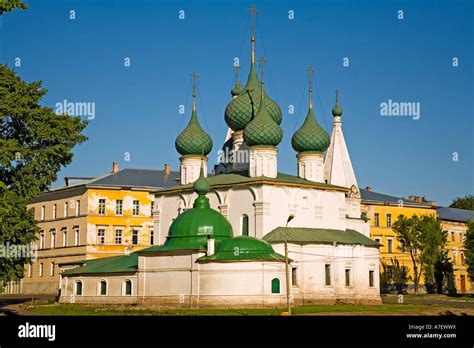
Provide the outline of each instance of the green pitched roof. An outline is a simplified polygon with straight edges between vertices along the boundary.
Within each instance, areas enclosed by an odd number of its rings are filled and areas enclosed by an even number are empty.
[[[220,186],[234,186],[240,184],[258,184],[265,183],[286,184],[298,186],[299,185],[303,186],[344,191],[349,191],[349,189],[339,186],[311,181],[293,175],[282,173],[278,173],[276,178],[263,177],[250,177],[245,173],[235,172],[237,173],[222,174],[206,177],[211,187]],[[186,185],[178,185],[164,189],[160,189],[156,191],[157,193],[164,192],[162,193],[188,190],[193,188],[193,184],[188,184]]]
[[[278,227],[273,230],[264,236],[263,239],[270,243],[279,243],[284,242],[285,238],[288,242],[296,244],[332,244],[335,242],[339,244],[353,244],[374,247],[378,247],[379,244],[371,239],[356,231],[351,229],[341,230],[334,229],[316,228],[294,227]]]
[[[305,120],[301,127],[296,131],[292,138],[291,142],[293,147],[295,151],[302,153],[311,151],[312,152],[322,152],[326,151],[330,144],[330,138],[328,134],[318,123],[315,118],[312,108],[310,106]]]
[[[83,266],[69,270],[63,272],[63,274],[70,275],[91,274],[110,273],[126,273],[135,272],[138,267],[138,253],[132,253],[129,255],[127,255],[103,258],[87,260],[84,262]]]
[[[197,118],[197,114],[195,109],[193,109],[190,121],[187,126],[178,136],[175,142],[175,145],[177,152],[183,156],[190,155],[206,155],[210,153],[213,145],[212,140],[208,134],[203,130]]]
[[[233,238],[225,239],[218,245],[214,254],[209,256],[204,256],[198,259],[199,262],[228,262],[251,261],[259,261],[284,262],[285,257],[275,252],[270,244],[265,241],[249,236],[239,236]]]

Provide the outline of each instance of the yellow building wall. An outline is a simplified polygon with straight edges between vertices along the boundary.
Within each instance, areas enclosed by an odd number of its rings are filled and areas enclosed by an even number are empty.
[[[88,250],[88,258],[93,258],[106,257],[123,254],[127,247],[133,252],[149,246],[151,241],[150,232],[153,226],[151,211],[151,204],[154,199],[154,195],[148,192],[125,190],[88,189],[88,196],[87,238]],[[98,230],[101,228],[105,229],[105,244],[100,244],[98,238]],[[118,228],[122,230],[122,244],[117,244],[115,238],[115,232]],[[132,245],[132,232],[134,229],[139,231],[138,236],[138,245]],[[99,214],[99,199],[105,199],[105,214]],[[116,209],[117,200],[122,200],[122,214],[117,216]],[[139,215],[133,214],[133,201],[139,201]]]
[[[406,266],[408,270],[409,284],[414,284],[414,274],[413,263],[409,253],[401,251],[396,232],[392,228],[387,226],[387,214],[391,214],[391,221],[392,225],[396,221],[401,214],[409,218],[414,215],[421,216],[427,215],[432,216],[436,216],[436,210],[433,208],[425,208],[405,206],[375,205],[369,205],[367,215],[370,220],[370,231],[371,239],[380,239],[381,246],[380,249],[380,260],[387,265],[392,265],[392,259],[397,259],[401,266]],[[375,214],[379,213],[379,227],[375,226]],[[392,240],[392,251],[389,250],[389,240]],[[421,273],[420,284],[424,284],[423,276]]]

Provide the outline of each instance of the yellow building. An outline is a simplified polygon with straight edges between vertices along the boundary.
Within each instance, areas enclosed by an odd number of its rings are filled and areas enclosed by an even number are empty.
[[[60,279],[59,272],[59,265],[73,266],[82,264],[86,259],[90,259],[120,255],[156,244],[159,239],[154,234],[152,216],[154,193],[157,189],[175,185],[179,173],[170,171],[169,165],[165,165],[165,170],[119,169],[114,162],[113,172],[94,178],[83,178],[73,177],[65,178],[65,185],[42,194],[31,202],[28,207],[33,208],[39,233],[36,245],[38,252],[36,260],[31,264],[25,265],[25,274],[17,290],[23,293],[57,293]]]
[[[464,243],[466,232],[468,228],[467,221],[474,221],[474,211],[443,207],[437,208],[437,214],[442,220],[441,224],[443,229],[447,232],[447,243],[446,248],[448,251],[448,255],[453,263],[455,281],[455,285],[458,293],[470,293],[474,287],[468,276],[467,267],[464,255]]]
[[[369,186],[365,189],[361,189],[362,203],[363,209],[370,221],[370,232],[371,238],[381,244],[380,253],[381,263],[387,264],[387,272],[392,274],[394,267],[393,260],[397,260],[400,266],[404,268],[409,278],[408,283],[408,289],[412,291],[414,280],[413,263],[409,254],[403,251],[398,241],[396,232],[392,228],[392,224],[397,220],[400,215],[410,217],[414,215],[421,216],[427,215],[432,216],[436,216],[436,208],[429,202],[422,202],[419,198],[411,199],[406,199],[378,193],[372,191]],[[419,291],[423,291],[424,278],[421,274]]]

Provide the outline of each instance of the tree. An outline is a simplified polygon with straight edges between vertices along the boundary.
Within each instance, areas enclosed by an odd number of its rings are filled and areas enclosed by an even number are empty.
[[[412,261],[414,273],[414,291],[417,293],[422,272],[425,277],[425,282],[429,291],[434,291],[435,285],[434,267],[442,252],[446,239],[446,234],[441,228],[441,223],[439,219],[431,216],[425,216],[419,217],[414,215],[410,218],[400,215],[398,219],[393,225],[393,229],[397,234],[397,238],[403,247],[409,254]]]
[[[454,272],[453,265],[449,258],[446,249],[441,254],[439,259],[436,261],[434,274],[436,285],[436,291],[439,295],[447,292],[450,295],[456,295],[456,290],[454,282]]]
[[[465,261],[468,266],[468,275],[471,281],[474,281],[474,222],[468,221],[467,223],[468,229],[466,232],[464,244],[464,249]]]
[[[3,13],[12,11],[16,8],[21,9],[27,9],[28,5],[20,0],[1,0],[0,3],[0,15],[3,15]]]
[[[88,139],[81,133],[88,123],[77,117],[72,117],[68,115],[56,115],[51,108],[40,105],[40,101],[47,91],[41,87],[41,82],[28,83],[21,80],[12,69],[0,64],[0,225],[0,245],[12,244],[19,245],[28,245],[34,240],[36,231],[32,212],[26,210],[27,203],[41,192],[47,189],[57,178],[57,174],[62,166],[66,166],[72,161],[73,155],[71,151],[73,147]],[[20,278],[23,274],[23,266],[29,259],[11,258],[0,258],[0,281],[6,281]]]
[[[464,209],[469,210],[474,210],[474,195],[466,195],[463,197],[459,197],[455,198],[450,206],[452,208]]]

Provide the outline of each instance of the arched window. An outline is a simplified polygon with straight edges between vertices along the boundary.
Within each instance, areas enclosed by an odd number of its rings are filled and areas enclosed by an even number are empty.
[[[107,293],[107,282],[105,280],[101,280],[103,281],[100,281],[100,287],[99,291],[100,290],[99,294],[105,296]]]
[[[132,295],[132,281],[130,280],[126,280],[124,283],[124,294],[127,295]]]
[[[248,215],[244,214],[241,219],[241,235],[249,236],[249,219]]]
[[[464,253],[460,253],[461,263],[462,266],[466,265],[465,264],[465,258]]]
[[[81,281],[77,281],[75,284],[75,295],[82,295],[82,283]]]
[[[271,282],[271,287],[272,293],[279,294],[280,292],[280,280],[277,278],[273,278]]]

